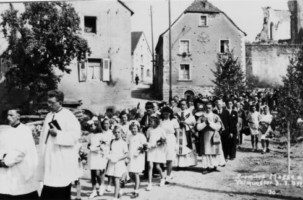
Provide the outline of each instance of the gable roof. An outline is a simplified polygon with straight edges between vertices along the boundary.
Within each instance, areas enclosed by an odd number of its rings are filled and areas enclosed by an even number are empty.
[[[0,3],[18,3],[33,2],[39,2],[54,1],[54,2],[59,1],[66,2],[64,1],[68,2],[77,1],[82,1],[80,0],[1,0]],[[130,11],[131,15],[135,14],[134,13],[122,0],[117,0],[119,3],[129,11]],[[90,0],[85,0],[88,1]]]
[[[212,4],[205,0],[196,0],[183,12],[186,13],[220,13],[221,11],[216,7],[212,5]]]
[[[119,0],[117,0],[121,5],[122,3],[122,7],[123,6],[132,13],[131,14],[132,16],[134,13],[123,1]]]
[[[131,35],[131,53],[132,55],[138,43],[140,38],[142,37],[140,36],[144,33],[142,32],[132,32]]]
[[[171,25],[171,28],[184,14],[189,13],[222,13],[236,28],[246,36],[247,34],[239,28],[229,16],[222,11],[206,0],[194,0],[194,2],[182,13],[181,14]],[[169,28],[168,27],[159,37],[159,38],[163,36],[167,31],[168,33]],[[158,47],[158,43],[156,46],[156,50]]]

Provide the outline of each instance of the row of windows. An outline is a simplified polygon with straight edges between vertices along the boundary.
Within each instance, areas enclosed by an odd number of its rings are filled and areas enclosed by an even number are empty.
[[[88,61],[79,62],[78,65],[79,82],[94,81],[101,81],[106,82],[110,81],[111,77],[111,70],[110,63],[111,63],[109,59],[88,59]],[[179,80],[191,80],[191,72],[190,65],[188,64],[181,64],[179,70]],[[151,73],[149,69],[147,69],[146,74],[147,78],[151,76]],[[141,78],[143,75],[143,71],[141,71]],[[143,70],[143,67],[140,69]]]
[[[97,17],[91,16],[84,16],[84,32],[87,33],[97,33]],[[199,22],[199,26],[206,26],[208,25],[207,16],[203,15],[201,17],[200,15]]]
[[[190,41],[188,40],[180,40],[179,51],[179,52],[181,55],[185,53],[185,54],[189,54],[190,52],[190,48],[189,50],[190,45]],[[220,53],[227,53],[229,50],[229,40],[220,40]]]

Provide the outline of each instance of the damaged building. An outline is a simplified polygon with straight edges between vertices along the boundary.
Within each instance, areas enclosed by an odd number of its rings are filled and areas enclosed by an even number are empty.
[[[288,6],[289,10],[276,10],[269,7],[263,8],[264,17],[263,20],[263,26],[261,31],[257,36],[255,42],[246,44],[246,70],[247,76],[254,76],[258,78],[260,82],[266,83],[267,85],[276,86],[282,84],[282,77],[286,75],[288,65],[290,60],[297,52],[302,44],[303,22],[303,0],[288,0]]]

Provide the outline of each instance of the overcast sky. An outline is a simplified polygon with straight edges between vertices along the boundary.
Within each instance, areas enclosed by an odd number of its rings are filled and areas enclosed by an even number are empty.
[[[213,5],[217,7],[228,15],[243,31],[247,33],[246,40],[249,41],[254,41],[257,34],[261,31],[263,22],[263,16],[262,7],[266,7],[268,6],[278,10],[288,10],[287,4],[287,0],[209,0]],[[160,34],[165,31],[168,27],[168,0],[123,0],[135,13],[132,17],[132,31],[144,31],[147,38],[150,43],[151,37],[150,6],[154,7],[153,8],[154,34],[154,45],[155,47],[157,42]],[[195,0],[171,0],[171,18],[172,22]]]

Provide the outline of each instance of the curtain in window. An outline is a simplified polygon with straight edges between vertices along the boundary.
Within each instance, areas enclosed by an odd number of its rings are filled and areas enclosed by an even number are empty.
[[[101,78],[101,68],[100,63],[96,63],[90,62],[87,64],[89,65],[88,68],[88,79],[93,80],[100,80]]]
[[[190,80],[190,74],[189,65],[185,64],[186,65],[181,65],[180,68],[180,72],[179,77],[180,75],[180,80]]]
[[[189,53],[189,41],[183,40],[181,40],[180,47],[180,51],[181,55],[183,53]]]

